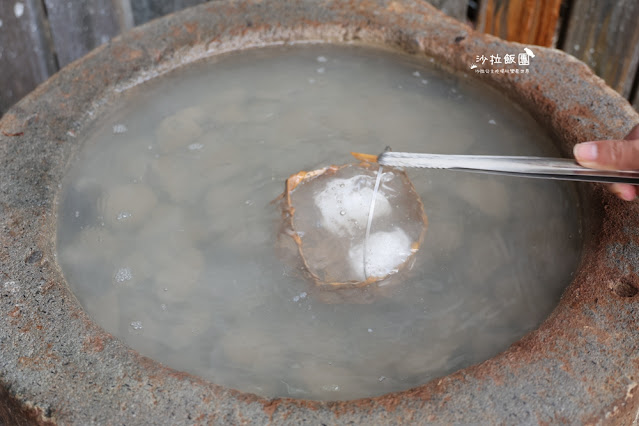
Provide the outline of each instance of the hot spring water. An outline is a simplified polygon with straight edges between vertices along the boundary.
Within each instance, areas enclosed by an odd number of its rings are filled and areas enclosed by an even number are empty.
[[[281,211],[270,202],[283,192],[285,179],[295,172],[351,162],[349,151],[379,153],[389,144],[394,150],[438,153],[559,156],[549,139],[526,113],[472,77],[450,75],[427,60],[359,47],[316,46],[259,49],[217,57],[143,84],[122,94],[112,115],[103,118],[69,172],[59,208],[58,259],[75,294],[92,319],[139,352],[176,369],[190,372],[222,385],[261,395],[317,399],[350,399],[406,389],[493,356],[538,325],[549,314],[576,267],[582,237],[577,200],[572,184],[441,171],[407,170],[430,223],[412,268],[381,297],[368,304],[327,304],[313,297],[311,281],[276,255],[275,247]]]

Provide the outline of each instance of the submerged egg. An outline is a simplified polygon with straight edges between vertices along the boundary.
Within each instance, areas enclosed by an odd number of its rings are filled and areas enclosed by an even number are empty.
[[[124,227],[131,228],[141,224],[148,216],[157,203],[157,197],[155,193],[149,186],[142,184],[132,184],[121,185],[112,189],[99,200],[99,206],[107,223],[117,227]]]
[[[200,108],[193,107],[186,108],[164,119],[160,124],[156,133],[156,143],[161,152],[166,153],[186,145],[192,144],[195,139],[202,135],[203,131],[198,122],[205,117],[205,112]]]

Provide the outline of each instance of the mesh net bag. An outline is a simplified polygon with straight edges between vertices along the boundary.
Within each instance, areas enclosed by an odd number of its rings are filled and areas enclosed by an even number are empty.
[[[297,262],[305,273],[314,283],[324,301],[334,303],[342,302],[367,303],[383,292],[382,288],[395,281],[399,273],[411,268],[415,255],[424,238],[427,222],[422,203],[407,175],[401,170],[389,167],[383,167],[368,239],[366,237],[366,229],[378,171],[378,167],[369,163],[338,165],[308,172],[300,172],[289,177],[281,201],[283,224],[279,240],[280,247],[288,252],[288,258]]]

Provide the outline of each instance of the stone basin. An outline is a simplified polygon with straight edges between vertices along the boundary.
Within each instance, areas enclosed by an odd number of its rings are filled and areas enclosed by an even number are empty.
[[[556,309],[542,325],[496,357],[407,391],[352,401],[329,402],[265,398],[232,390],[166,367],[135,352],[91,321],[72,294],[56,261],[56,206],[62,179],[92,125],[122,91],[204,57],[244,48],[293,43],[352,43],[402,51],[430,59],[451,70],[466,70],[485,51],[502,56],[525,47],[478,33],[420,1],[310,1],[240,0],[205,4],[144,25],[116,39],[65,68],[8,111],[0,122],[0,313],[4,324],[0,329],[0,384],[42,421],[63,424],[177,424],[310,423],[314,424],[441,423],[631,423],[638,414],[639,355],[639,313],[637,305],[639,257],[639,210],[636,203],[621,202],[596,183],[580,185],[585,231],[582,261]],[[639,120],[631,106],[582,63],[560,51],[536,47],[529,74],[491,73],[477,75],[487,84],[499,89],[529,112],[548,131],[566,157],[575,143],[587,140],[623,138]]]

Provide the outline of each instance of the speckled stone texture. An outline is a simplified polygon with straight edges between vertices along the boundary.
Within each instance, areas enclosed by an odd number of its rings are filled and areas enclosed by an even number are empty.
[[[305,41],[364,44],[402,50],[421,57],[430,57],[449,69],[468,70],[477,55],[509,53],[524,47],[477,33],[420,1],[264,0],[215,1],[152,22],[118,38],[64,69],[7,112],[0,122],[0,382],[19,400],[60,424],[203,424],[282,423],[335,424],[490,423],[513,424],[540,423],[632,423],[639,407],[639,297],[639,210],[636,203],[620,202],[598,185],[580,185],[587,233],[581,266],[552,315],[536,330],[495,358],[408,391],[349,402],[321,402],[286,399],[269,400],[231,390],[165,367],[134,352],[91,322],[67,287],[55,257],[56,205],[61,179],[78,152],[92,124],[129,87],[200,58],[235,49]],[[529,74],[478,74],[485,83],[496,87],[527,109],[556,139],[567,157],[574,142],[603,138],[622,138],[639,120],[629,104],[609,88],[582,63],[557,50],[536,48]]]

